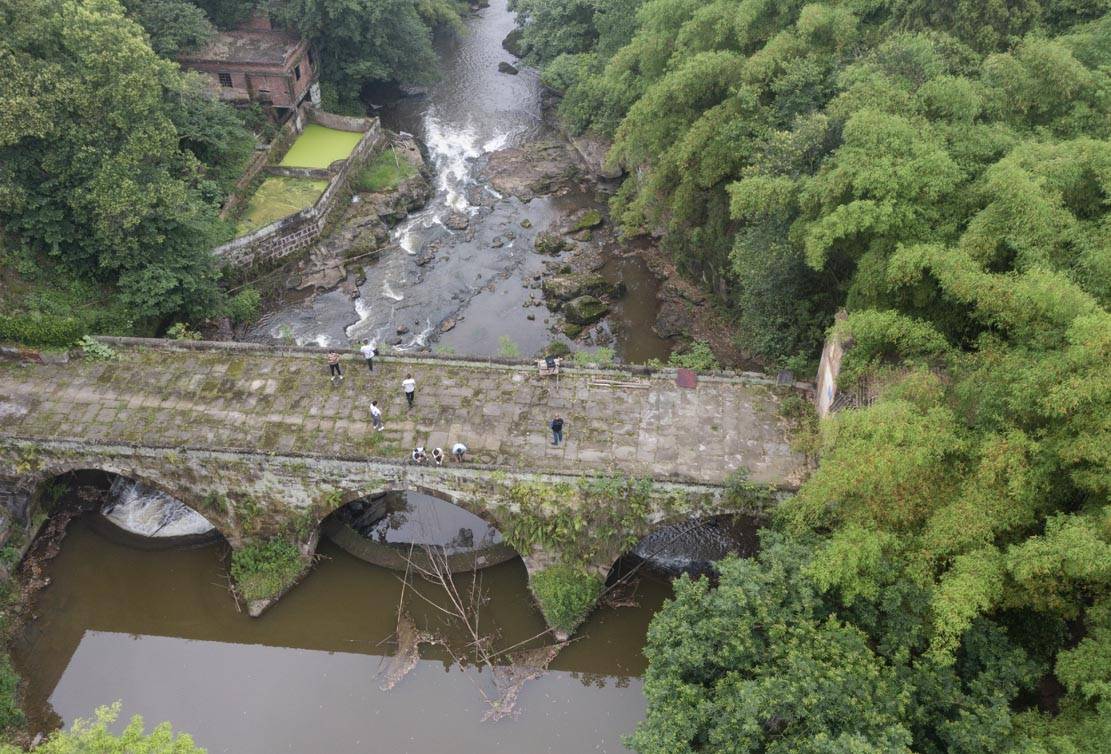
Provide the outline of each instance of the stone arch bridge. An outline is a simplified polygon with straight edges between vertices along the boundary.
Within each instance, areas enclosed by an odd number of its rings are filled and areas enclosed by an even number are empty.
[[[323,518],[345,503],[390,491],[422,491],[461,506],[493,524],[522,555],[531,580],[556,566],[597,582],[628,547],[655,526],[722,513],[797,487],[804,472],[804,460],[791,450],[777,403],[790,391],[755,373],[702,376],[694,389],[677,387],[674,371],[619,368],[572,368],[556,378],[540,376],[534,364],[454,359],[383,357],[371,373],[355,354],[347,355],[344,383],[329,383],[323,349],[105,338],[117,357],[108,361],[46,359],[36,354],[0,361],[0,502],[12,523],[29,525],[45,482],[72,471],[100,469],[168,493],[206,516],[236,549],[278,536],[297,542],[308,568]],[[458,439],[473,450],[467,463],[438,467],[409,465],[408,451],[417,444],[448,447]],[[566,419],[565,445],[552,447],[546,425],[557,412]],[[418,385],[415,407],[407,409],[399,383],[410,372]],[[377,433],[369,424],[369,401],[377,399],[385,414],[386,430]],[[726,484],[739,469],[745,471],[746,485]],[[280,594],[250,605],[256,614]]]

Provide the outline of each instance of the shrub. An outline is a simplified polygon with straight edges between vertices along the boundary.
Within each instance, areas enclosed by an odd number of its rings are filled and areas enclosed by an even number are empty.
[[[721,367],[709,345],[704,341],[693,341],[687,349],[682,352],[673,352],[669,358],[669,366],[688,368],[700,372],[719,371]]]
[[[234,296],[230,298],[227,304],[227,313],[234,323],[242,325],[253,321],[258,317],[261,307],[261,295],[256,289],[248,287],[240,291]]]
[[[29,314],[9,315],[0,315],[0,341],[16,342],[24,345],[63,348],[71,346],[89,332],[88,324],[76,318]]]
[[[177,322],[167,329],[165,334],[168,338],[176,340],[190,340],[194,341],[202,339],[200,333],[191,329],[187,323],[181,322]]]
[[[94,361],[108,361],[117,359],[118,355],[116,351],[109,346],[94,339],[92,336],[86,335],[77,344],[82,350],[85,358]]]
[[[532,590],[549,625],[556,629],[569,632],[578,626],[591,610],[602,590],[602,580],[597,576],[580,569],[565,565],[557,565],[541,571],[532,577]]]
[[[297,546],[281,537],[262,542],[251,542],[233,553],[231,571],[239,592],[248,602],[274,597],[296,581],[304,565]]]
[[[204,749],[197,747],[191,737],[186,734],[175,735],[169,723],[165,722],[157,726],[148,734],[144,732],[144,724],[141,717],[135,715],[119,734],[111,732],[120,711],[120,702],[108,707],[101,707],[96,710],[94,720],[76,719],[69,731],[61,730],[53,732],[44,742],[35,747],[34,751],[40,754],[87,754],[92,751],[101,754],[133,754],[139,752],[155,752],[167,754],[204,754]],[[23,749],[8,744],[0,744],[0,754],[22,754]]]
[[[5,653],[0,653],[0,732],[24,724],[24,714],[19,703],[18,687],[20,679],[12,667],[9,656]]]

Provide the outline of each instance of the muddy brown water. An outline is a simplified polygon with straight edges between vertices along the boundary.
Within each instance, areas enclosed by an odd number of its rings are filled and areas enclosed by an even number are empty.
[[[227,589],[226,544],[158,551],[138,549],[93,527],[88,516],[73,521],[57,558],[47,566],[52,583],[35,597],[34,618],[12,649],[17,667],[27,680],[27,707],[34,727],[42,731],[90,714],[97,706],[122,700],[124,717],[140,713],[150,725],[167,719],[212,752],[474,752],[623,752],[620,740],[644,714],[641,676],[646,665],[641,652],[649,619],[671,592],[667,581],[649,577],[638,582],[635,607],[600,607],[544,675],[522,687],[515,717],[483,723],[487,706],[482,693],[495,694],[490,672],[451,658],[466,653],[467,636],[436,609],[409,594],[404,606],[418,628],[445,638],[452,650],[422,644],[416,667],[389,692],[380,688],[392,654],[402,585],[396,573],[358,561],[325,540],[320,546],[321,559],[305,580],[258,620],[239,612]],[[494,646],[505,648],[543,632],[544,622],[529,597],[523,564],[516,560],[478,573],[486,600],[480,618],[483,631],[495,636]],[[441,587],[425,583],[417,586],[434,601],[442,601]]]
[[[540,304],[537,278],[544,270],[545,258],[532,252],[534,235],[584,209],[600,206],[594,193],[575,190],[558,196],[539,196],[526,203],[496,194],[481,178],[481,160],[494,151],[539,139],[558,138],[542,120],[542,89],[537,72],[523,67],[518,75],[500,74],[497,63],[514,60],[500,45],[516,24],[505,0],[492,0],[491,5],[466,19],[464,35],[437,39],[441,76],[421,97],[382,99],[372,93],[366,98],[387,129],[415,134],[426,144],[435,194],[425,208],[411,215],[394,230],[388,247],[361,267],[365,278],[355,299],[338,289],[305,298],[300,293],[265,314],[249,337],[260,340],[291,338],[301,344],[352,346],[367,337],[401,351],[438,350],[466,355],[494,356],[511,347],[526,357],[537,353],[555,340],[581,351],[600,345],[572,341],[552,330],[561,321]],[[603,328],[615,343],[618,358],[640,364],[652,358],[666,359],[673,345],[650,332],[658,311],[656,279],[640,264],[618,261],[607,270],[609,280],[625,282],[630,292]],[[450,230],[444,223],[453,213],[469,217],[467,230]]]

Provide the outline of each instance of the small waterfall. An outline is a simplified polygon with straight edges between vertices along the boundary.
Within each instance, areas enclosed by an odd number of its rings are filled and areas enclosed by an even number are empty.
[[[175,537],[204,534],[215,529],[206,518],[177,500],[164,493],[150,489],[123,477],[114,480],[109,491],[108,500],[101,508],[101,513],[119,527],[132,533],[150,537]]]

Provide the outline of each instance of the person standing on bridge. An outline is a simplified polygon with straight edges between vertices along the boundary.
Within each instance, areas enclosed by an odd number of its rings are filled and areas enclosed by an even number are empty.
[[[409,408],[412,408],[415,396],[416,383],[411,373],[410,372],[402,383],[403,388]]]
[[[368,339],[364,339],[363,344],[360,348],[360,351],[365,359],[368,371],[373,372],[373,360],[377,353],[376,345]]]
[[[553,437],[552,445],[557,446],[563,441],[563,433],[564,421],[558,414],[556,417],[551,421],[550,426]]]
[[[343,373],[340,364],[341,355],[335,350],[328,352],[327,360],[328,362],[330,375],[334,385],[335,383],[335,378],[338,377],[341,382],[343,379]]]
[[[373,427],[378,431],[384,431],[384,424],[382,420],[382,411],[378,406],[376,401],[372,401],[370,407],[371,418]]]

